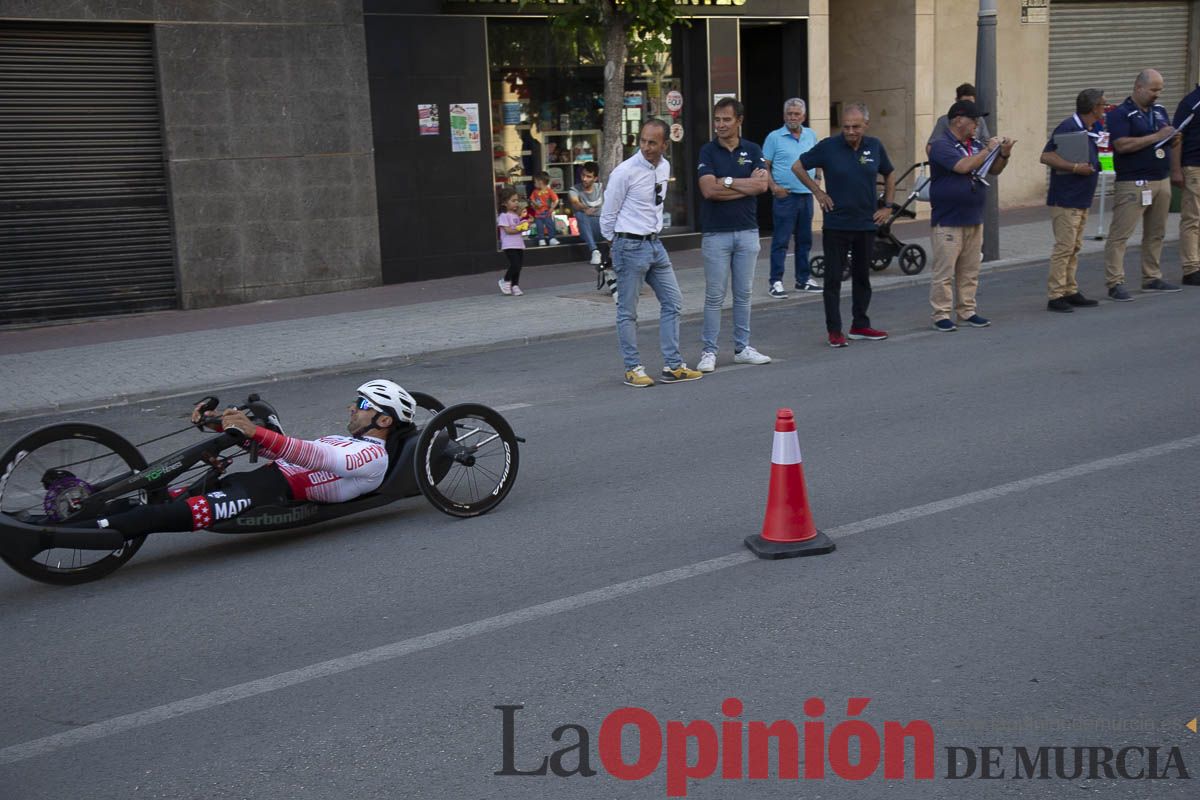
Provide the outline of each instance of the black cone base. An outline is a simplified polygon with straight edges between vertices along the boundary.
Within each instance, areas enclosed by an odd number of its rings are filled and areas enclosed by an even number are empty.
[[[746,537],[744,541],[746,546],[760,558],[765,559],[778,559],[800,557],[826,554],[832,552],[836,546],[832,539],[822,532],[818,530],[815,537],[807,540],[796,542],[781,542],[764,539],[761,535],[754,535]]]

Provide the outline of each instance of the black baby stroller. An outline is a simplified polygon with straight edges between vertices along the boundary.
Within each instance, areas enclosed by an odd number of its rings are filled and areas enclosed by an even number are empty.
[[[927,161],[914,164],[897,179],[898,186],[915,170],[920,170],[913,180],[912,189],[902,204],[892,203],[890,217],[877,227],[871,263],[872,270],[881,271],[886,269],[897,256],[900,269],[905,274],[916,275],[925,268],[927,261],[926,251],[918,244],[906,244],[898,239],[891,229],[894,222],[901,217],[915,219],[916,213],[908,208],[917,200],[928,201],[928,189],[929,179],[926,174]],[[810,266],[813,276],[820,278],[825,275],[825,260],[823,254],[810,258]],[[842,279],[850,278],[850,255],[847,254]],[[885,206],[880,198],[880,208]]]

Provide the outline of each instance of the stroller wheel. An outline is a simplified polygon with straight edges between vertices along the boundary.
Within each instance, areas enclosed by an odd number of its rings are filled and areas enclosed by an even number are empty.
[[[823,256],[820,255],[811,257],[809,264],[811,274],[817,278],[823,278],[825,273],[825,260]]]
[[[921,246],[914,244],[908,244],[900,251],[899,258],[899,265],[902,272],[909,275],[914,275],[919,273],[926,267],[926,254]]]

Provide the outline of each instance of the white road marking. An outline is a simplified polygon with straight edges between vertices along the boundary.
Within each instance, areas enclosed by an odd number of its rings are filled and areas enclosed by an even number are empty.
[[[0,764],[15,763],[160,722],[378,663],[561,613],[572,611],[757,560],[748,550],[740,550],[724,556],[638,578],[404,640],[106,720],[0,749]],[[1200,445],[1200,434],[1106,458],[1095,460],[985,489],[859,521],[825,531],[831,538],[843,538],[1090,474],[1124,466]]]

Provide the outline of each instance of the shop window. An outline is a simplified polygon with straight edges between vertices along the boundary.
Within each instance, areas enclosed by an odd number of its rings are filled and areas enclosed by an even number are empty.
[[[555,215],[558,238],[564,245],[580,241],[568,198],[569,188],[579,182],[583,166],[599,157],[603,120],[603,49],[596,30],[572,36],[551,26],[547,19],[492,18],[488,19],[488,34],[492,108],[495,189],[513,185],[524,202],[529,197],[535,175],[545,171],[561,201]],[[637,134],[644,119],[655,117],[683,125],[682,111],[674,102],[668,111],[668,98],[682,97],[682,80],[676,76],[670,54],[663,54],[647,64],[627,64],[622,124],[626,157],[637,150]],[[664,229],[689,230],[687,194],[694,171],[681,141],[672,143],[666,156],[671,160],[673,177],[664,212]]]

